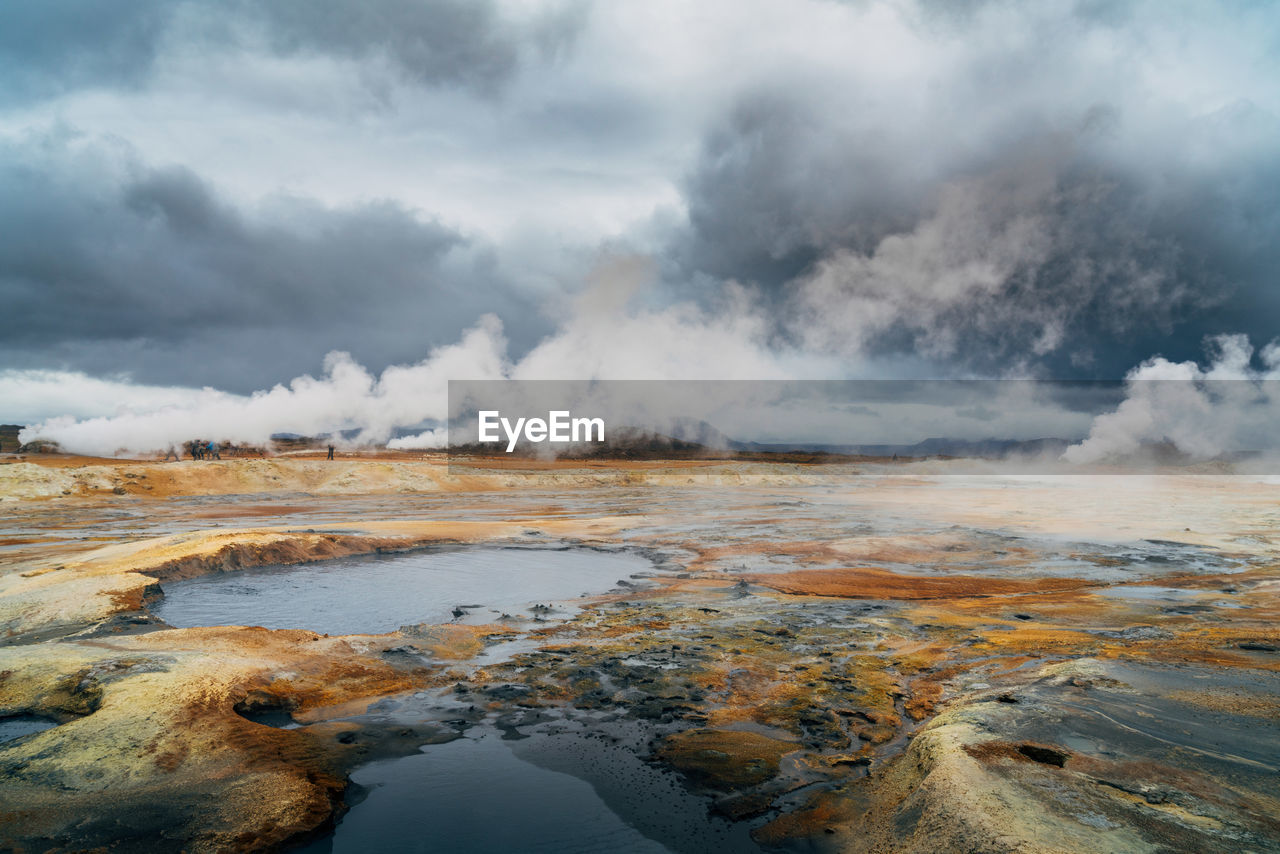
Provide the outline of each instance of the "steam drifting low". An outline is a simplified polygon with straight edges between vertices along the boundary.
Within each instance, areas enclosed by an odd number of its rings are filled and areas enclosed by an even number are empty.
[[[1253,368],[1255,352],[1245,335],[1223,336],[1208,341],[1210,360],[1206,366],[1154,357],[1128,372],[1120,405],[1105,413],[1086,402],[1064,400],[1054,383],[1000,381],[983,383],[904,381],[911,394],[890,391],[892,383],[863,382],[879,405],[833,403],[829,392],[814,398],[805,391],[824,384],[761,382],[745,371],[726,383],[691,384],[686,381],[706,368],[709,351],[738,353],[739,363],[776,380],[802,380],[801,370],[819,371],[829,364],[815,352],[771,350],[759,335],[758,308],[743,303],[734,315],[711,316],[688,307],[660,316],[641,311],[602,316],[596,295],[583,301],[567,326],[519,360],[510,360],[500,321],[488,315],[456,344],[435,350],[418,364],[390,367],[376,377],[344,353],[329,353],[321,378],[307,376],[245,397],[214,390],[173,390],[175,401],[92,418],[58,417],[22,430],[22,440],[49,439],[72,451],[94,454],[152,451],[200,434],[234,442],[265,443],[278,432],[320,435],[354,431],[350,445],[382,444],[394,449],[440,448],[449,441],[448,419],[458,416],[459,400],[449,401],[449,381],[464,377],[473,381],[554,379],[553,365],[566,372],[583,363],[598,365],[588,380],[606,379],[607,372],[631,370],[634,378],[658,381],[634,387],[589,383],[590,394],[550,401],[521,390],[520,406],[557,406],[587,399],[617,423],[648,427],[684,439],[691,421],[701,432],[695,439],[716,447],[731,438],[765,442],[805,442],[835,445],[921,441],[928,438],[1028,440],[1047,437],[1076,440],[1060,457],[1067,464],[1120,462],[1152,446],[1166,446],[1191,460],[1209,460],[1248,452],[1275,453],[1274,425],[1280,415],[1280,344],[1268,344],[1257,356],[1263,367]],[[661,361],[645,360],[660,329],[670,336]],[[397,428],[432,423],[416,435],[390,438]],[[599,279],[597,289],[618,287],[616,275]],[[614,330],[606,344],[597,329]],[[7,376],[3,382],[22,383],[23,376]],[[602,350],[578,349],[585,343]]]

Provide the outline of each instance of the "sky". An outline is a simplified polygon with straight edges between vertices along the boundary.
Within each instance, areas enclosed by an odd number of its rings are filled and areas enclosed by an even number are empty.
[[[1280,9],[1270,2],[834,0],[655,0],[639,3],[574,0],[51,0],[0,6],[0,422],[35,424],[164,414],[164,433],[196,430],[212,408],[256,406],[255,431],[359,425],[378,433],[436,418],[447,378],[989,378],[1120,379],[1153,364],[1210,363],[1228,339],[1251,349],[1242,371],[1269,371],[1259,355],[1280,331]],[[319,389],[329,402],[298,416],[298,400]]]

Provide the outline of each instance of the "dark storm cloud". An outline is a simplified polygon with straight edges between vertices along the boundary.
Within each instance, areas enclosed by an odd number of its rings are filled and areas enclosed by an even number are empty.
[[[91,148],[74,155],[62,142],[45,142],[43,148],[5,147],[0,162],[0,328],[6,367],[54,365],[98,372],[132,370],[139,381],[184,383],[248,391],[299,373],[317,370],[326,351],[347,350],[373,368],[419,358],[429,347],[455,341],[458,331],[489,310],[507,319],[517,341],[543,331],[536,313],[497,269],[491,250],[436,222],[422,219],[393,201],[329,209],[307,200],[277,199],[269,216],[258,219],[232,209],[190,170],[117,166]]]
[[[1121,29],[1140,44],[1144,21],[1125,14],[1096,15],[1082,6],[1057,24],[1081,35],[1057,45],[1034,21],[1009,39],[1018,49],[976,46],[931,84],[923,109],[884,105],[921,98],[920,90],[877,88],[878,80],[855,81],[817,93],[775,82],[764,91],[746,94],[705,137],[697,163],[684,182],[690,222],[669,253],[668,281],[705,281],[729,278],[757,285],[787,319],[783,334],[825,351],[871,356],[924,355],[950,371],[1116,377],[1156,351],[1172,358],[1196,358],[1206,336],[1239,330],[1265,342],[1279,333],[1280,191],[1280,120],[1245,100],[1202,116],[1177,116],[1145,110],[1145,93],[1127,77],[1078,80],[1083,58],[1072,50],[1100,30]],[[951,39],[984,37],[968,27],[986,3],[923,18],[925,29]]]
[[[79,88],[133,86],[144,81],[164,48],[256,49],[262,44],[279,55],[317,54],[360,61],[381,60],[408,81],[430,85],[458,85],[485,92],[495,91],[527,60],[550,60],[569,48],[585,19],[586,5],[570,2],[544,10],[524,21],[506,20],[491,0],[278,0],[264,3],[241,0],[120,0],[108,4],[91,0],[44,0],[38,3],[7,3],[0,7],[0,75],[5,82],[0,99],[14,104]]]
[[[846,245],[869,248],[892,228],[910,223],[926,180],[894,153],[893,146],[878,145],[846,132],[805,99],[778,92],[746,94],[731,110],[727,118],[706,135],[696,167],[686,181],[690,230],[677,247],[683,266],[719,278],[732,278],[775,286],[785,282],[813,263],[827,246]]]
[[[490,0],[378,0],[356,3],[339,0],[280,0],[271,3],[243,2],[235,4],[250,20],[257,19],[264,24],[271,44],[281,52],[316,52],[362,59],[382,53],[412,79],[425,83],[453,83],[490,91],[511,76],[529,51],[543,58],[553,57],[570,45],[582,25],[586,7],[579,2],[542,12],[523,27],[504,21]]]
[[[172,5],[164,0],[122,0],[108,4],[91,0],[46,0],[30,3],[6,3],[0,6],[0,89],[0,103],[11,103],[58,93],[66,89],[109,82],[115,85],[135,85],[145,77],[156,55],[158,41],[170,17]]]
[[[454,341],[486,311],[502,315],[512,342],[504,356],[525,375],[995,376],[1116,377],[1153,354],[1196,359],[1204,335],[1247,332],[1259,346],[1276,335],[1280,309],[1280,126],[1276,120],[1280,19],[1267,4],[1009,2],[738,0],[628,4],[486,0],[187,0],[83,4],[54,0],[0,6],[0,361],[3,366],[133,372],[137,380],[248,390],[317,369],[325,351],[346,349],[371,369],[421,359],[433,345]],[[585,276],[600,255],[654,255],[660,287],[646,275]]]

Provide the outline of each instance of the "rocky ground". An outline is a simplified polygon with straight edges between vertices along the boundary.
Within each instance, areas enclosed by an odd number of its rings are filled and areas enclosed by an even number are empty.
[[[0,840],[15,850],[268,850],[325,833],[347,805],[346,774],[374,757],[403,755],[485,725],[519,738],[553,719],[625,723],[641,735],[627,748],[679,776],[720,817],[745,824],[764,849],[868,851],[1280,851],[1280,659],[1277,486],[1263,480],[1231,477],[982,478],[720,463],[569,467],[536,473],[452,471],[440,460],[386,458],[155,463],[20,460],[0,467],[7,517],[0,531],[0,722],[39,718],[58,725],[0,742]],[[414,625],[388,635],[329,637],[308,631],[231,627],[174,630],[148,611],[172,580],[251,567],[443,544],[559,545],[640,551],[656,563],[652,577],[618,579],[613,590],[562,621],[531,614],[497,624]],[[514,653],[481,657],[507,643]]]

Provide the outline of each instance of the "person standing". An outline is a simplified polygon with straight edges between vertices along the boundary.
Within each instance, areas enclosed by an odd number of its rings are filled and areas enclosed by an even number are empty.
[[[334,454],[335,448],[333,444],[329,444],[328,447],[327,460],[334,460]]]

